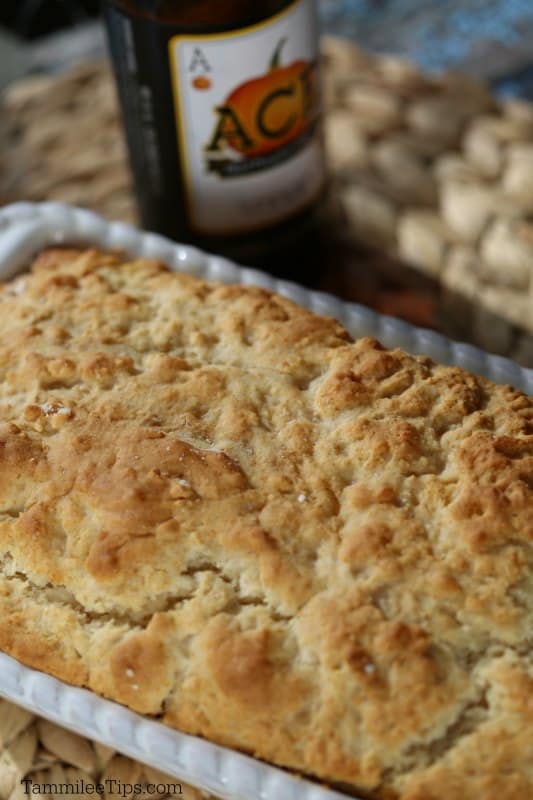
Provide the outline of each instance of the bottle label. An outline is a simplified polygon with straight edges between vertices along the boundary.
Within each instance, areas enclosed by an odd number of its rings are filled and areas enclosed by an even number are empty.
[[[297,0],[270,20],[237,31],[208,35],[179,35],[172,37],[169,43],[179,148],[181,156],[190,226],[200,234],[219,235],[252,232],[281,221],[308,206],[321,190],[324,179],[323,150],[320,129],[320,96],[318,70],[318,34],[314,0]]]

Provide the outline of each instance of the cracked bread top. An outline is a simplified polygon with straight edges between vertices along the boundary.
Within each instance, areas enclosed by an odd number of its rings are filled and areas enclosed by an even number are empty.
[[[526,800],[533,796],[533,401],[522,393],[364,339],[354,342],[337,322],[315,315],[274,294],[252,287],[224,286],[170,273],[161,263],[94,251],[51,249],[38,256],[30,273],[0,288],[0,648],[24,662],[172,725],[375,800]]]

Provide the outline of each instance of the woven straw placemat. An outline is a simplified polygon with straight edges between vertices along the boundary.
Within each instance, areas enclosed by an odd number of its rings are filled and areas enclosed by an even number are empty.
[[[31,785],[40,790],[38,796],[46,800],[57,800],[58,796],[71,800],[89,793],[107,800],[118,797],[124,800],[133,795],[128,786],[139,787],[134,795],[137,800],[161,800],[178,797],[182,800],[215,800],[212,797],[152,768],[132,760],[99,743],[91,742],[48,721],[37,718],[27,711],[0,699],[0,800],[20,800],[33,795]],[[89,784],[96,788],[99,784],[105,789],[102,795],[84,791]]]
[[[14,83],[5,91],[1,101],[2,106],[0,135],[4,141],[0,150],[0,204],[21,199],[34,201],[53,200],[90,207],[111,218],[132,222],[136,220],[135,207],[122,128],[113,79],[107,62],[97,61],[84,63],[59,76],[34,76]]]

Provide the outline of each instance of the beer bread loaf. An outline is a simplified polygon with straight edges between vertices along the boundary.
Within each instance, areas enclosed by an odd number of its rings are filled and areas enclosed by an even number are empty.
[[[520,392],[397,350],[388,351],[369,338],[353,342],[342,326],[259,288],[221,285],[171,273],[160,263],[90,250],[51,249],[38,256],[30,273],[0,288],[0,649],[30,665],[174,726],[373,800],[527,800],[533,796],[533,401]]]

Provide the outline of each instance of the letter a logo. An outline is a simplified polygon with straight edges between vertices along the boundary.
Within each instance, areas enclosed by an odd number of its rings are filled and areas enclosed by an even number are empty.
[[[196,73],[194,72],[200,71],[204,73],[211,71],[211,67],[204,53],[201,48],[195,46],[189,67],[189,72]]]

